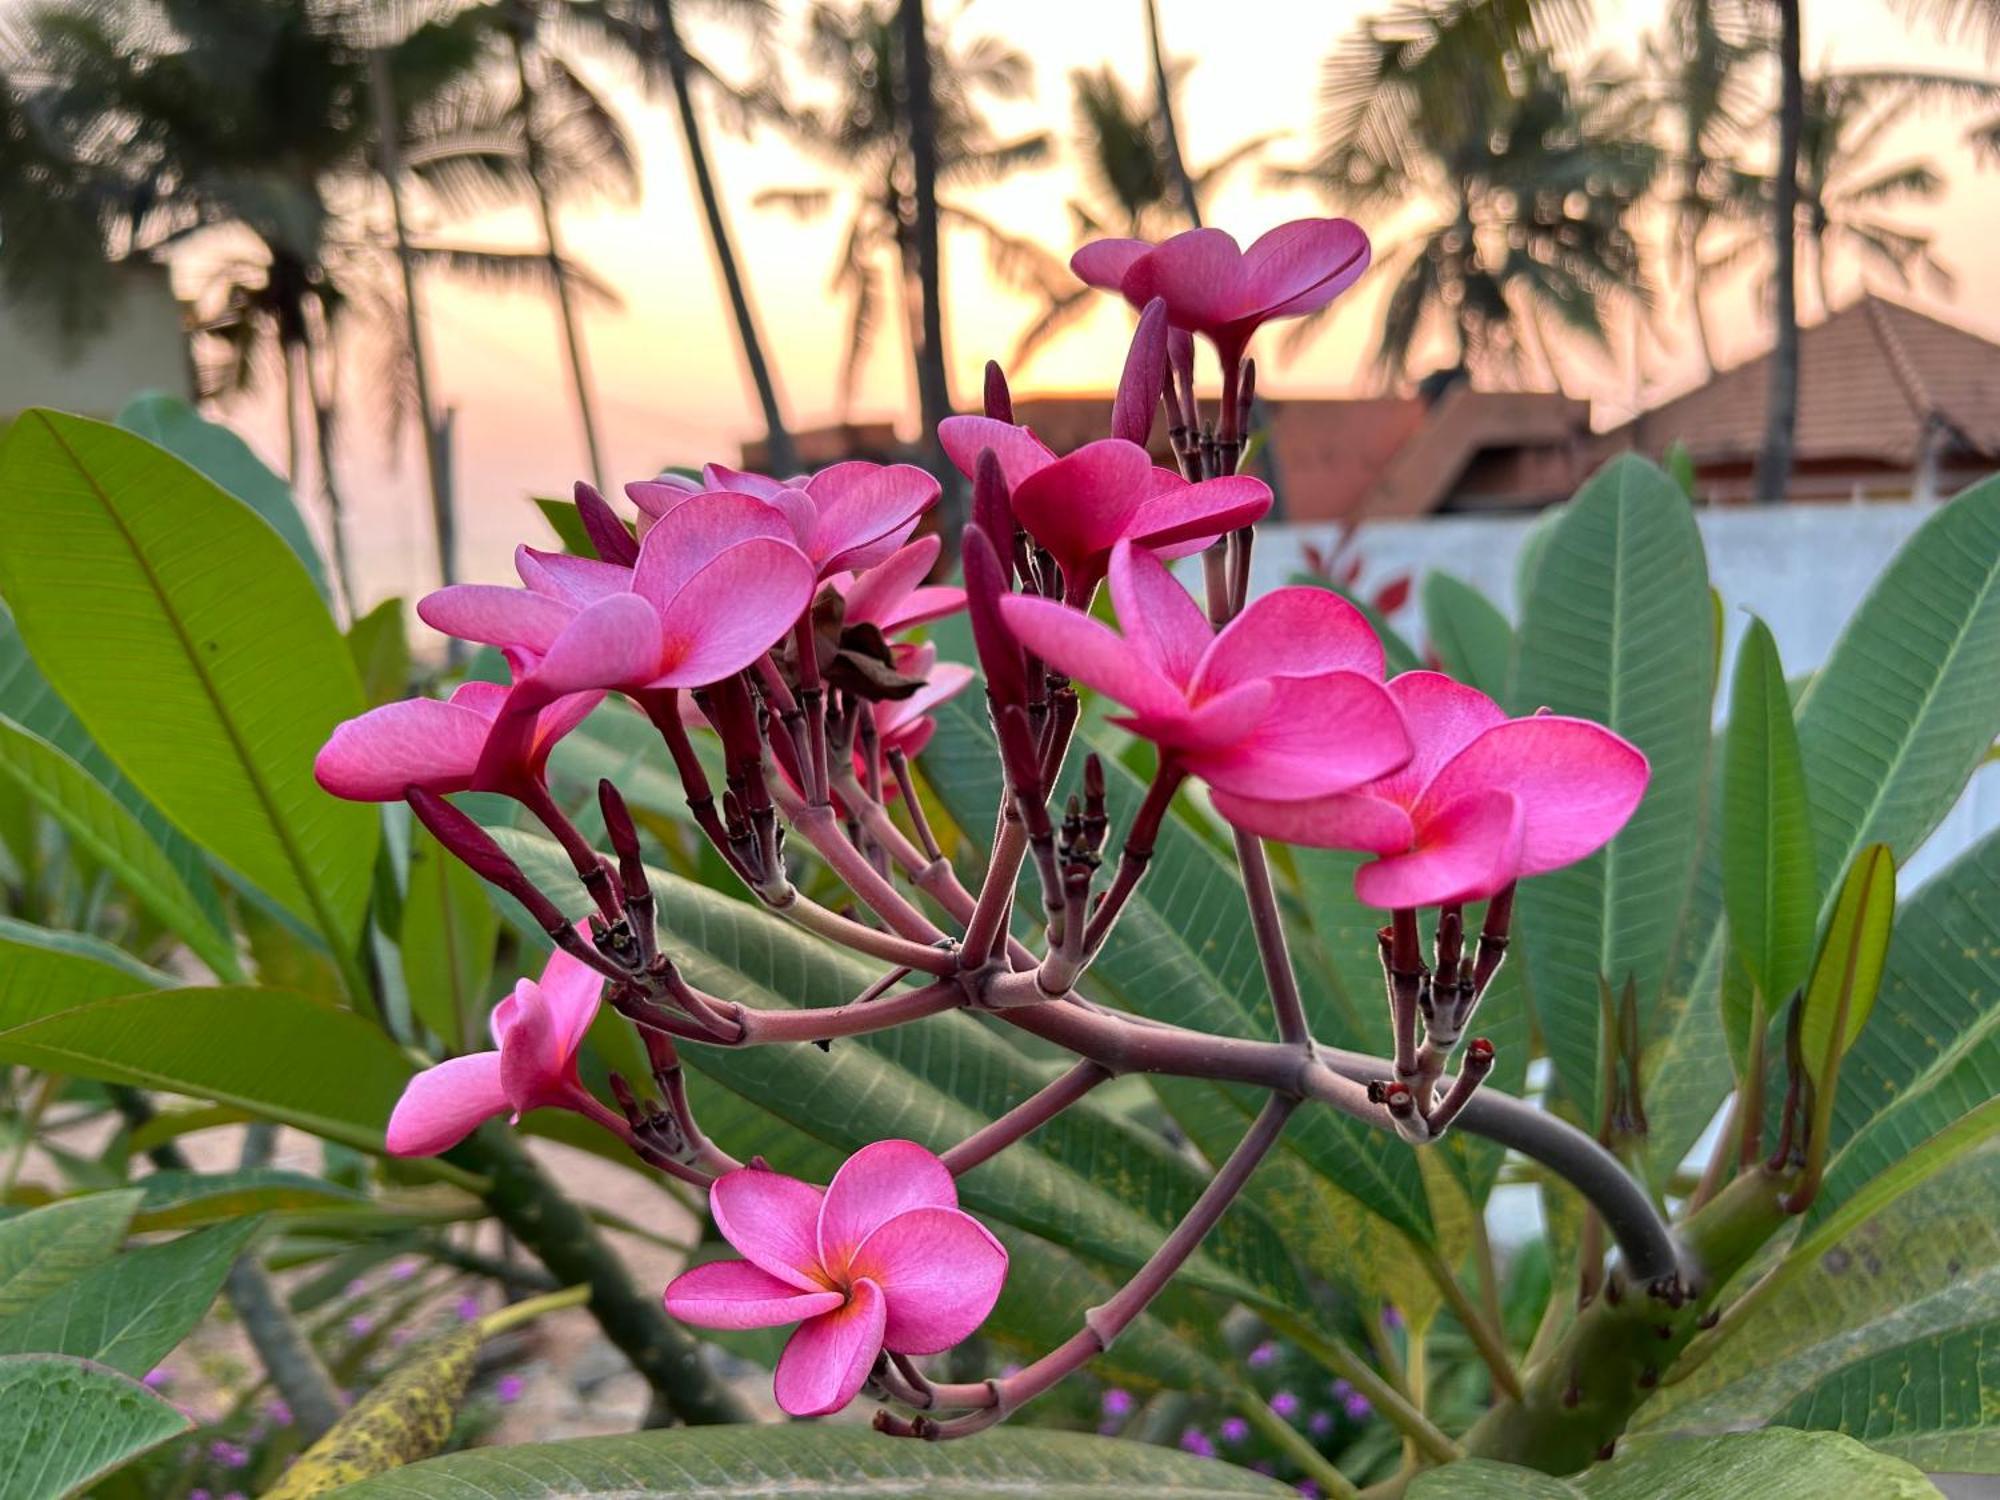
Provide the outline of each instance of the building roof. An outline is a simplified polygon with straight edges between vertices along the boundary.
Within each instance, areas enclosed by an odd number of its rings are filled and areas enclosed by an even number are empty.
[[[1865,460],[1892,466],[1916,466],[1933,423],[1942,427],[1948,445],[1964,453],[2000,458],[2000,344],[1871,293],[1800,333],[1800,377],[1795,463],[1804,464]],[[1697,466],[1751,462],[1762,444],[1770,357],[1769,352],[1723,372],[1692,392],[1654,408],[1604,436],[1608,446],[1659,454],[1676,442],[1684,443]]]

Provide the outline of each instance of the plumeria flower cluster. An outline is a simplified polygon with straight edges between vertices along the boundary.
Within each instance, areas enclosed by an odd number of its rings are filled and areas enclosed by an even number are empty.
[[[628,485],[629,518],[587,485],[575,499],[594,557],[519,549],[519,587],[448,587],[419,606],[433,627],[498,651],[510,680],[380,708],[337,729],[316,764],[326,790],[358,800],[404,800],[447,849],[523,905],[556,950],[538,981],[522,980],[491,1016],[494,1049],[446,1059],[412,1080],[388,1127],[392,1152],[444,1152],[491,1118],[551,1107],[584,1114],[661,1172],[706,1190],[718,1230],[743,1258],[695,1266],[665,1291],[670,1314],[721,1329],[797,1325],[775,1370],[779,1405],[807,1417],[874,1396],[881,1431],[938,1440],[986,1428],[1094,1359],[1180,1271],[1302,1107],[1334,1109],[1420,1145],[1456,1126],[1494,1139],[1564,1174],[1594,1204],[1640,1282],[1678,1286],[1679,1254],[1646,1193],[1607,1152],[1563,1121],[1480,1086],[1494,1054],[1476,1038],[1450,1061],[1505,952],[1515,882],[1588,856],[1616,834],[1645,790],[1645,758],[1600,725],[1548,715],[1511,718],[1487,698],[1434,672],[1386,677],[1383,648],[1361,613],[1332,591],[1303,586],[1248,598],[1253,529],[1273,503],[1266,483],[1237,469],[1256,396],[1248,345],[1261,323],[1323,308],[1366,267],[1367,239],[1343,220],[1283,225],[1242,251],[1220,231],[1084,246],[1075,268],[1139,310],[1106,437],[1060,455],[1015,421],[1005,375],[989,365],[983,414],[946,420],[938,439],[970,487],[970,523],[921,535],[941,484],[911,466],[847,463],[788,479],[712,466]],[[1263,1092],[1266,1103],[1196,1202],[1132,1278],[1047,1354],[974,1384],[940,1383],[920,1363],[973,1335],[999,1304],[1007,1251],[960,1203],[960,1181],[1113,1078],[1130,1072],[1210,1079]],[[1074,1056],[1065,1073],[963,1141],[863,1141],[824,1189],[712,1140],[699,1128],[681,1050],[831,1042],[974,1010]],[[700,989],[674,963],[631,814],[610,781],[596,787],[608,854],[582,835],[548,784],[550,752],[609,697],[626,699],[657,731],[698,826],[754,901],[876,965],[879,976],[856,996],[772,1011]],[[1170,805],[1192,783],[1230,826],[1274,1012],[1271,1040],[1219,1039],[1091,1000],[1088,977],[1145,874]],[[1363,851],[1356,895],[1388,913],[1379,941],[1397,1046],[1386,1060],[1324,1047],[1310,1035],[1262,839]],[[963,609],[969,617],[1004,788],[982,874],[966,883],[927,822],[918,779],[936,708],[976,680],[970,666],[941,661],[926,628]],[[561,843],[578,877],[573,891],[545,892],[450,796],[470,790],[511,795]],[[1116,832],[1098,757],[1071,761],[1083,690],[1153,752],[1151,786]],[[605,1006],[638,1031],[651,1079],[608,1078],[616,1109],[585,1087],[578,1059]],[[1214,346],[1223,399],[1205,420],[1193,378],[1196,337]],[[839,911],[810,898],[792,878],[807,856],[846,888]],[[1032,865],[1040,922],[1015,920],[1020,875]],[[1173,467],[1157,464],[1147,442],[1163,407]],[[1421,908],[1438,910],[1428,962],[1417,940]],[[1173,570],[1199,555],[1200,598]],[[935,579],[956,549],[964,588]],[[1107,585],[1115,629],[1092,614]],[[1485,902],[1475,939],[1465,908]]]

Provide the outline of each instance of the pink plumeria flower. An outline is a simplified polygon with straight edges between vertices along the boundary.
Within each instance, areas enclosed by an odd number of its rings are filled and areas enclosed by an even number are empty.
[[[944,419],[937,434],[956,467],[972,478],[982,449],[993,449],[1010,493],[1014,520],[1054,557],[1063,570],[1066,599],[1084,605],[1107,573],[1113,547],[1127,540],[1171,558],[1197,553],[1219,537],[1262,519],[1272,504],[1271,490],[1262,480],[1244,474],[1193,482],[1154,464],[1142,445],[1117,438],[1094,441],[1060,458],[1027,428],[983,417],[965,416]]]
[[[895,670],[906,676],[923,678],[924,686],[906,699],[881,701],[872,705],[878,743],[882,753],[897,750],[912,759],[928,745],[936,726],[930,712],[965,689],[976,676],[970,667],[954,663],[938,664],[936,648],[928,643],[921,645],[898,644],[895,651]]]
[[[1403,673],[1387,685],[1410,731],[1415,754],[1401,770],[1346,793],[1306,802],[1273,800],[1252,789],[1216,796],[1217,811],[1240,828],[1297,844],[1358,850],[1382,856],[1357,871],[1356,894],[1367,905],[1397,910],[1488,899],[1519,878],[1545,873],[1586,858],[1613,838],[1638,806],[1650,776],[1647,759],[1634,745],[1595,722],[1546,714],[1512,720],[1486,695],[1433,671]]]
[[[1279,799],[1316,797],[1362,784],[1404,765],[1412,750],[1399,713],[1381,684],[1384,660],[1381,645],[1358,609],[1331,592],[1311,587],[1284,588],[1260,597],[1217,634],[1201,609],[1155,556],[1124,541],[1112,552],[1110,593],[1126,635],[1120,636],[1080,610],[1035,597],[1009,596],[999,602],[1007,625],[1027,649],[1074,679],[1126,706],[1129,712],[1113,720],[1154,743],[1214,789]]]
[[[571,1108],[598,1118],[608,1112],[582,1088],[575,1057],[599,1007],[603,978],[580,961],[558,950],[551,956],[538,981],[519,980],[512,994],[493,1009],[489,1025],[497,1049],[449,1059],[413,1076],[393,1111],[387,1129],[387,1150],[397,1156],[430,1156],[450,1149],[486,1120],[508,1113],[516,1120],[528,1110],[545,1107]]]
[[[959,1209],[953,1177],[936,1156],[913,1141],[887,1139],[864,1147],[842,1164],[825,1191],[798,1179],[755,1166],[725,1174],[711,1188],[710,1209],[721,1234],[746,1258],[699,1265],[675,1278],[664,1294],[668,1312],[697,1326],[736,1329],[800,1325],[787,1343],[775,1369],[774,1392],[780,1407],[793,1416],[819,1416],[838,1411],[857,1394],[882,1351],[921,1356],[947,1350],[971,1335],[987,1318],[1003,1285],[1009,1261],[1004,1247],[976,1220]]]
[[[790,526],[797,546],[812,560],[822,580],[839,573],[872,567],[890,557],[910,536],[921,514],[935,502],[942,491],[937,479],[913,465],[846,461],[810,475],[779,480],[714,464],[705,466],[701,485],[675,476],[626,486],[649,532],[696,495],[722,493],[751,496],[778,510]]]
[[[612,586],[626,571],[603,563],[548,568],[549,556],[527,554],[528,563],[545,568],[533,587],[516,589],[464,584],[439,591],[419,602],[419,615],[446,633],[503,647],[517,679],[495,724],[486,754],[497,762],[518,760],[540,713],[568,693],[610,689],[629,693],[708,686],[746,668],[789,631],[811,603],[816,570],[794,542],[790,527],[775,509],[749,496],[714,493],[684,503],[648,531],[625,589]]]
[[[314,761],[314,776],[323,789],[336,796],[355,801],[399,801],[412,786],[443,795],[466,790],[508,792],[539,779],[555,743],[584,720],[604,695],[600,692],[583,692],[561,696],[535,714],[526,733],[488,755],[493,728],[509,693],[505,686],[483,682],[468,682],[458,687],[447,701],[416,699],[383,705],[338,726]]]
[[[1369,265],[1371,250],[1367,235],[1351,220],[1300,219],[1269,230],[1244,251],[1230,234],[1211,227],[1180,232],[1156,245],[1137,239],[1102,239],[1083,246],[1071,258],[1071,269],[1086,283],[1122,294],[1134,308],[1143,308],[1154,297],[1164,298],[1173,327],[1209,337],[1227,365],[1235,361],[1261,323],[1317,312],[1355,282]]]
[[[965,592],[962,588],[924,584],[941,553],[941,538],[934,534],[915,539],[875,566],[855,575],[835,575],[830,584],[843,597],[845,625],[873,624],[887,637],[947,617],[965,606]]]

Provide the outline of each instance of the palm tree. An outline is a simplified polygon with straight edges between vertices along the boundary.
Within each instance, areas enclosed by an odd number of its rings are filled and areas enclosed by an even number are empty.
[[[1282,182],[1311,184],[1357,215],[1398,213],[1414,202],[1430,206],[1431,224],[1382,256],[1393,284],[1376,353],[1386,376],[1406,377],[1427,333],[1440,330],[1452,352],[1448,374],[1514,373],[1530,353],[1561,383],[1548,324],[1602,347],[1609,302],[1650,297],[1631,216],[1654,182],[1662,155],[1650,140],[1654,106],[1629,75],[1603,64],[1575,77],[1556,62],[1552,48],[1575,21],[1572,6],[1539,7],[1522,0],[1454,0],[1442,5],[1405,7],[1368,22],[1325,64],[1321,151],[1307,165],[1273,173]],[[1303,320],[1288,340],[1293,347],[1321,324],[1318,317]]]
[[[1779,138],[1773,195],[1774,281],[1773,312],[1776,331],[1768,381],[1766,430],[1754,471],[1754,493],[1761,501],[1782,501],[1791,475],[1796,426],[1799,365],[1796,284],[1796,223],[1799,198],[1799,167],[1803,131],[1804,89],[1801,53],[1801,0],[1778,0],[1780,69]]]
[[[1801,134],[1797,172],[1796,238],[1810,263],[1822,313],[1832,312],[1835,295],[1832,272],[1843,254],[1905,286],[1922,273],[1944,289],[1951,285],[1950,272],[1934,253],[1931,233],[1885,215],[1899,204],[1936,201],[1945,188],[1944,174],[1932,161],[1920,159],[1880,163],[1875,158],[1887,134],[1909,118],[1911,110],[1927,105],[1988,106],[2000,101],[2000,82],[1951,72],[1883,71],[1824,73],[1803,79]],[[1771,177],[1738,171],[1736,191],[1747,208],[1766,212],[1775,192]],[[1710,270],[1724,269],[1765,249],[1764,237],[1745,234],[1708,260]]]
[[[312,413],[319,474],[342,585],[351,588],[335,465],[337,331],[351,308],[387,305],[376,276],[382,254],[360,217],[378,187],[378,94],[393,95],[401,134],[391,154],[436,214],[512,199],[520,178],[518,140],[490,127],[506,117],[480,72],[489,55],[485,17],[449,11],[384,38],[379,8],[357,0],[108,0],[97,5],[43,4],[26,11],[0,59],[34,143],[18,150],[62,163],[61,173],[43,173],[49,195],[95,222],[98,258],[164,257],[217,230],[253,248],[218,261],[199,297],[195,339],[205,394],[244,388],[273,366],[282,372],[292,473],[298,473],[296,416],[302,396]],[[411,262],[520,283],[547,275],[543,256],[410,240],[401,238]],[[406,390],[413,367],[407,338],[389,339],[396,376],[381,383],[393,396]]]
[[[1713,226],[1746,218],[1742,171],[1736,164],[1754,128],[1762,102],[1757,69],[1772,48],[1763,0],[1676,0],[1668,13],[1663,38],[1649,45],[1649,72],[1666,81],[1664,104],[1675,125],[1668,202],[1672,220],[1670,265],[1686,287],[1689,314],[1706,374],[1716,369],[1703,294],[1710,270],[1702,246]]]
[[[846,411],[883,311],[881,259],[891,258],[919,391],[924,301],[918,240],[918,176],[913,157],[897,0],[857,0],[844,6],[820,0],[809,15],[806,61],[839,91],[832,107],[793,109],[787,120],[800,145],[854,178],[855,190],[832,283],[849,302],[847,350],[840,379],[840,404]],[[935,119],[935,183],[943,190],[982,184],[1048,158],[1049,138],[1040,132],[1009,140],[998,140],[979,112],[982,99],[1007,100],[1023,97],[1031,86],[1031,66],[1026,57],[992,36],[955,44],[932,29],[928,54]],[[1032,241],[1009,232],[957,200],[938,199],[939,228],[969,227],[983,238],[996,274],[1018,286],[1043,290],[1065,275],[1059,261]],[[766,191],[755,201],[812,218],[833,207],[834,189],[812,187]]]
[[[1079,242],[1109,235],[1156,240],[1188,226],[1189,218],[1166,137],[1165,116],[1149,101],[1135,99],[1109,64],[1071,73],[1074,121],[1070,149],[1087,195],[1070,199],[1067,206]],[[1097,292],[1062,276],[1045,290],[1043,305],[1016,344],[1009,364],[1018,368],[1096,305]],[[1187,174],[1196,202],[1231,171],[1257,155],[1273,137],[1262,134],[1239,144],[1216,160]],[[1188,69],[1184,65],[1168,67],[1169,90],[1176,90]]]

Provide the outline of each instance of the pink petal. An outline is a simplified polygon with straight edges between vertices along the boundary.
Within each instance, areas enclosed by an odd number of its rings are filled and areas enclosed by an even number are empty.
[[[1129,642],[1083,612],[1050,600],[1016,595],[999,600],[1003,620],[1025,648],[1065,674],[1142,715],[1179,718],[1188,712],[1184,694]]]
[[[1016,521],[1053,554],[1066,573],[1088,573],[1093,584],[1104,565],[1102,557],[1127,532],[1127,523],[1140,505],[1160,488],[1150,456],[1138,445],[1113,438],[1089,443],[1024,479],[1012,492]]]
[[[500,1040],[501,1081],[504,1092],[517,1115],[542,1106],[561,1103],[571,1096],[575,1064],[573,1052],[566,1047],[561,1023],[568,1017],[558,1017],[547,995],[537,985],[518,986],[511,1000],[511,1013],[504,1023],[496,1017],[495,1028]]]
[[[498,715],[510,691],[508,684],[486,682],[474,679],[463,682],[453,689],[448,701],[453,705],[475,713],[490,723]]]
[[[1352,220],[1317,218],[1294,221],[1280,226],[1259,237],[1243,254],[1243,295],[1254,316],[1262,320],[1303,315],[1326,305],[1361,276],[1370,262],[1371,248],[1366,234]]]
[[[1173,324],[1194,331],[1212,334],[1239,320],[1250,308],[1244,296],[1244,271],[1242,254],[1234,238],[1220,229],[1202,228],[1176,234],[1133,261],[1120,283],[1121,292],[1134,306],[1142,306],[1156,296],[1165,298]]]
[[[1053,463],[1057,456],[1026,427],[981,416],[956,416],[944,419],[937,428],[939,441],[956,467],[969,478],[974,477],[980,452],[988,447],[994,451],[1009,491],[1019,486],[1026,478]]]
[[[658,521],[647,534],[632,576],[632,589],[662,611],[689,579],[724,549],[754,538],[769,538],[791,543],[796,539],[786,516],[763,500],[740,494],[703,494],[691,498]]]
[[[664,610],[659,621],[663,644],[659,671],[650,686],[692,688],[716,682],[751,664],[791,629],[811,602],[817,572],[792,542],[759,537],[724,549],[686,581]]]
[[[1509,792],[1495,790],[1470,793],[1439,810],[1420,830],[1418,847],[1411,853],[1389,856],[1362,866],[1356,876],[1356,895],[1364,904],[1387,909],[1410,908],[1487,899],[1517,877],[1524,829],[1521,802]]]
[[[535,985],[549,1008],[557,1044],[564,1058],[573,1058],[600,1007],[604,978],[588,965],[560,949],[555,949]],[[579,933],[589,942],[588,928],[580,924]]]
[[[497,1052],[481,1052],[446,1060],[411,1077],[387,1124],[386,1142],[389,1153],[396,1156],[429,1156],[456,1145],[485,1120],[507,1112],[509,1104],[501,1082],[501,1058]]]
[[[1263,520],[1272,505],[1272,495],[1267,483],[1253,476],[1239,475],[1210,479],[1199,483],[1159,487],[1127,520],[1123,534],[1135,542],[1172,557],[1199,550],[1216,537]]]
[[[885,1221],[857,1248],[851,1263],[853,1274],[879,1284],[888,1304],[882,1343],[892,1352],[915,1355],[934,1354],[955,1346],[976,1331],[990,1313],[1004,1284],[1009,1259],[1003,1245],[976,1220],[958,1209],[917,1208]]]
[[[710,1191],[710,1211],[719,1232],[752,1264],[803,1292],[823,1291],[829,1284],[821,1272],[817,1248],[817,1227],[822,1198],[821,1190],[798,1179],[754,1166],[720,1176]]]
[[[667,1286],[664,1299],[667,1312],[680,1320],[703,1327],[730,1329],[766,1328],[786,1325],[839,1309],[847,1299],[842,1292],[831,1290],[804,1292],[744,1261],[714,1261],[695,1267],[679,1275]]]
[[[874,1142],[854,1153],[842,1164],[829,1184],[819,1214],[817,1237],[820,1262],[830,1276],[842,1280],[855,1249],[884,1222],[915,1207],[957,1208],[957,1193],[952,1175],[934,1154],[914,1142],[893,1139]]]
[[[1335,671],[1358,673],[1380,683],[1385,659],[1379,640],[1359,609],[1332,591],[1309,586],[1279,588],[1259,597],[1217,635],[1194,681],[1195,694],[1219,690],[1244,680],[1314,676]]]
[[[1273,710],[1274,693],[1271,683],[1244,683],[1191,709],[1183,705],[1171,714],[1114,716],[1112,721],[1160,745],[1186,753],[1226,754],[1253,737]]]
[[[881,465],[855,461],[837,464],[816,473],[805,487],[819,513],[810,554],[823,571],[867,567],[886,559],[907,538],[917,519],[942,493],[938,480],[918,467],[905,464]]]
[[[769,502],[786,488],[797,488],[796,483],[746,471],[737,470],[721,464],[710,463],[703,466],[703,487],[709,491],[724,491],[752,496]]]
[[[579,608],[615,593],[628,591],[632,587],[633,569],[564,553],[543,551],[524,545],[516,548],[515,560],[517,572],[531,591]]]
[[[976,676],[970,667],[948,662],[932,670],[923,687],[906,699],[889,701],[876,705],[878,734],[891,734],[914,722],[963,690]]]
[[[1443,674],[1424,670],[1400,674],[1386,686],[1402,714],[1413,746],[1411,759],[1404,767],[1368,790],[1374,795],[1412,809],[1439,770],[1473,740],[1507,719],[1503,710],[1486,695]]]
[[[1086,284],[1102,289],[1118,292],[1133,263],[1153,250],[1154,246],[1147,241],[1128,238],[1107,238],[1094,241],[1079,248],[1071,257],[1070,268]]]
[[[460,584],[437,590],[418,601],[417,614],[436,630],[460,639],[503,647],[518,646],[536,652],[546,651],[577,611],[573,606],[528,590],[481,584]]]
[[[1280,800],[1215,791],[1212,798],[1217,811],[1228,823],[1257,835],[1301,846],[1351,850],[1373,853],[1399,853],[1409,850],[1415,841],[1415,828],[1407,812],[1400,806],[1356,791],[1308,800]]]
[[[355,801],[397,801],[413,784],[441,794],[470,788],[489,733],[488,721],[470,708],[429,699],[415,699],[383,705],[337,726],[314,760],[314,775],[320,786],[332,795]]]
[[[1204,610],[1151,552],[1121,541],[1113,550],[1109,575],[1112,599],[1129,644],[1160,674],[1184,690],[1195,675],[1195,669],[1215,637]]]
[[[1524,831],[1518,873],[1523,876],[1545,873],[1589,856],[1615,836],[1638,806],[1650,778],[1647,758],[1634,746],[1599,724],[1574,718],[1540,715],[1511,721],[1487,729],[1450,760],[1434,778],[1415,809],[1420,843],[1427,842],[1432,807],[1444,808],[1473,793],[1490,790],[1511,791],[1523,808]]]
[[[603,699],[604,694],[596,691],[587,691],[563,696],[539,713],[532,737],[531,762],[537,766],[545,761],[557,742],[583,722]]]
[[[881,624],[928,576],[941,551],[941,538],[933,534],[913,540],[883,562],[854,578],[844,591],[845,619],[848,624],[871,623]]]
[[[555,695],[645,683],[657,672],[662,652],[661,620],[652,605],[635,593],[611,595],[581,610],[547,652],[529,680],[545,694],[538,711]]]
[[[774,1376],[774,1394],[780,1407],[791,1415],[801,1417],[826,1415],[844,1408],[860,1390],[881,1350],[886,1316],[886,1299],[874,1282],[862,1280],[854,1284],[843,1307],[809,1319],[792,1335],[779,1359]]]
[[[677,507],[692,495],[702,492],[702,487],[693,481],[679,475],[665,475],[656,480],[631,482],[625,486],[625,492],[644,516],[656,521]]]
[[[967,595],[964,589],[950,586],[927,586],[914,590],[897,606],[875,622],[884,633],[890,635],[944,618],[965,608]]]
[[[1274,799],[1302,799],[1355,789],[1405,762],[1411,749],[1399,712],[1382,686],[1360,673],[1338,672],[1309,678],[1284,679],[1276,688],[1272,706],[1252,736],[1213,756],[1188,757],[1189,766],[1217,790]]]

